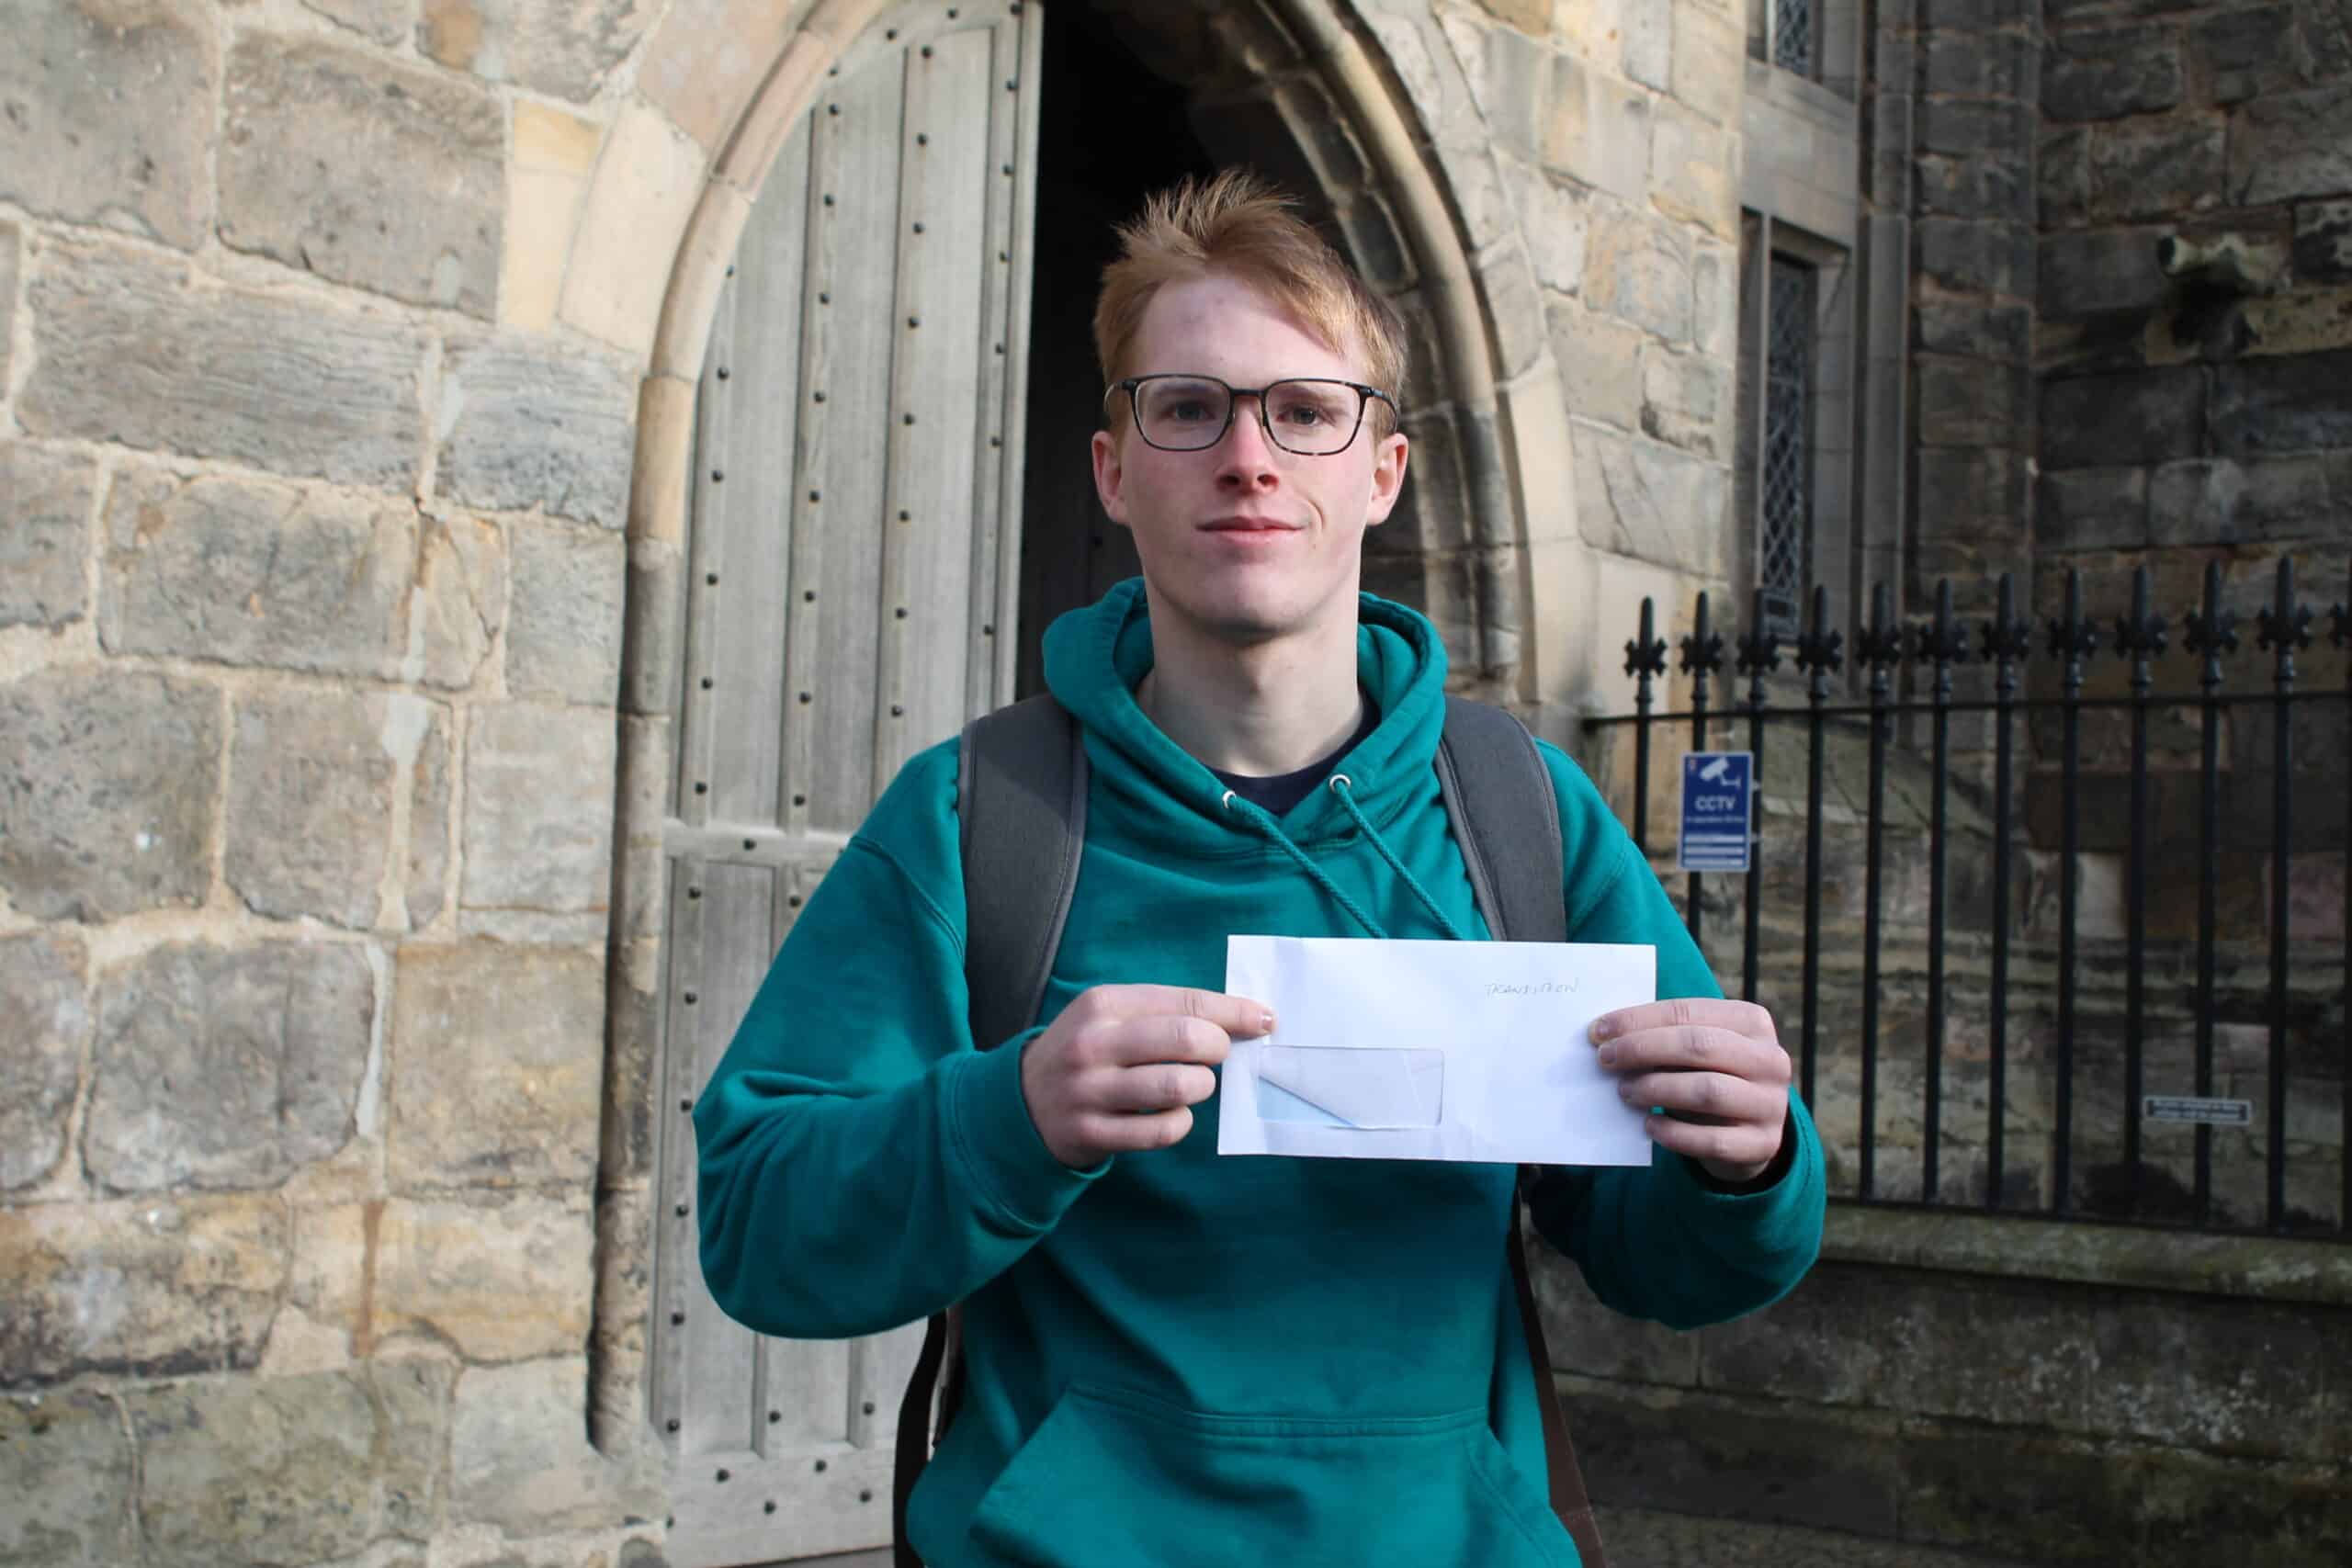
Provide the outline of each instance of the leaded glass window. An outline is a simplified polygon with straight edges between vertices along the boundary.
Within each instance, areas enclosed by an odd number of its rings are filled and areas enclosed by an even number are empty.
[[[1778,67],[1809,77],[1813,74],[1815,0],[1771,0],[1773,18],[1773,61]]]
[[[1763,592],[1766,616],[1775,626],[1794,628],[1807,585],[1812,518],[1811,438],[1815,355],[1815,269],[1778,254],[1770,257],[1764,420],[1760,547],[1758,552],[1758,584]]]

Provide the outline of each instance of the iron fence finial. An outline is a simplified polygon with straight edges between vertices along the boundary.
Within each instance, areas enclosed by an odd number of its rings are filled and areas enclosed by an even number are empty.
[[[1986,621],[1982,630],[1982,657],[1984,661],[2007,664],[2023,660],[2030,654],[2031,624],[2015,613],[2015,586],[2013,575],[2004,571],[1999,580],[1996,613]]]
[[[1911,659],[1917,663],[1934,663],[1940,669],[1968,661],[1969,645],[1964,626],[1954,618],[1951,588],[1949,579],[1939,581],[1936,615],[1932,620],[1915,623],[1910,635]]]
[[[2064,614],[2048,621],[2048,650],[2054,657],[2065,658],[2074,666],[2096,652],[2098,646],[2098,627],[2083,611],[2081,575],[2077,568],[2068,571]]]
[[[2116,646],[2119,651],[2129,655],[2141,666],[2165,651],[2168,646],[2168,622],[2150,608],[2151,580],[2148,569],[2144,565],[2135,571],[2133,582],[2133,605],[2131,614],[2116,618]]]
[[[1726,642],[1723,637],[1710,629],[1709,597],[1702,592],[1697,597],[1693,631],[1679,638],[1680,668],[1683,673],[1705,676],[1721,672]]]
[[[1668,645],[1666,639],[1655,637],[1655,604],[1651,597],[1645,596],[1642,603],[1638,635],[1625,643],[1625,674],[1645,680],[1663,675],[1667,669],[1667,653]]]
[[[2184,649],[2207,660],[2209,682],[2219,679],[2219,661],[2221,655],[2239,650],[2238,616],[2221,603],[2221,570],[2218,562],[2207,563],[2203,609],[2189,612],[2185,618]]]
[[[1816,585],[1812,601],[1809,628],[1802,632],[1795,643],[1795,662],[1800,670],[1815,676],[1825,676],[1843,668],[1843,634],[1828,627],[1828,600],[1826,586]]]

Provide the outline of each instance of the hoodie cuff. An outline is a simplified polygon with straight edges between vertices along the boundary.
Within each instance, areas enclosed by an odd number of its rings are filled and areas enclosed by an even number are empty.
[[[1757,1176],[1743,1182],[1724,1181],[1707,1171],[1702,1162],[1687,1156],[1682,1156],[1695,1182],[1715,1195],[1741,1197],[1761,1195],[1773,1190],[1793,1168],[1804,1140],[1795,1124],[1795,1114],[1792,1107],[1784,1116],[1781,1145],[1764,1170]]]
[[[1812,1122],[1792,1090],[1790,1095],[1781,1151],[1773,1168],[1754,1183],[1735,1189],[1714,1181],[1695,1161],[1675,1153],[1655,1165],[1672,1173],[1668,1180],[1699,1205],[1752,1228],[1752,1239],[1761,1247],[1776,1251],[1798,1240],[1810,1228],[1816,1240],[1825,1179],[1823,1156]]]
[[[974,1052],[948,1062],[945,1102],[951,1148],[980,1200],[1010,1232],[1033,1235],[1049,1229],[1089,1184],[1110,1168],[1108,1159],[1083,1170],[1064,1166],[1045,1145],[1030,1115],[1022,1089],[1021,1066],[1024,1047],[1042,1031],[1031,1030],[992,1049]]]

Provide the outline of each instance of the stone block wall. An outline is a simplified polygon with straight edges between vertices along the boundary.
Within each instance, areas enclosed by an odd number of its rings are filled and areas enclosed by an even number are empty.
[[[2352,1272],[2335,1245],[2210,1241],[2041,1222],[1835,1209],[1821,1263],[1786,1299],[1753,1317],[1684,1335],[1595,1307],[1567,1266],[1544,1251],[1535,1281],[1564,1399],[1611,1560],[1640,1568],[1835,1562],[1878,1568],[1962,1568],[1962,1564],[2335,1565],[2352,1551],[2352,1462],[2339,1343],[2352,1323]]]
[[[2187,561],[2188,578],[2208,556],[2254,566],[2291,548],[2318,571],[2323,593],[2341,585],[2346,513],[2352,508],[2352,416],[2343,389],[2352,385],[2352,51],[2336,7],[2317,4],[2209,6],[2135,20],[2085,4],[2053,10],[2042,122],[2036,363],[2047,400],[2039,499],[2045,578],[2075,564],[2111,573],[2145,560]],[[2169,274],[2158,259],[2167,240],[2187,253]]]
[[[1505,351],[1499,372],[1517,380],[1557,375],[1568,446],[1522,471],[1534,542],[1573,537],[1574,552],[1543,551],[1528,566],[1547,636],[1571,638],[1572,684],[1581,692],[1615,691],[1617,662],[1643,593],[1679,603],[1702,588],[1724,589],[1732,571],[1731,462],[1737,372],[1739,189],[1746,15],[1737,0],[1488,0],[1485,5],[1433,6],[1438,32],[1466,81],[1467,99],[1456,108],[1441,94],[1433,135],[1449,164]],[[1589,592],[1555,598],[1569,573],[1583,577]],[[1568,725],[1552,721],[1553,738],[1574,743]],[[1389,42],[1394,25],[1382,18],[1374,27]],[[1532,423],[1514,434],[1524,453]]]
[[[2074,3],[2052,7],[2041,122],[2035,363],[2045,398],[2037,502],[2038,599],[2054,604],[2068,569],[2082,569],[2109,615],[2132,568],[2153,566],[2165,604],[2193,604],[2206,559],[2229,566],[2232,607],[2249,614],[2269,586],[2265,568],[2284,553],[2297,556],[2320,603],[2344,591],[2352,487],[2352,250],[2341,242],[2352,221],[2352,51],[2338,7],[2322,4],[2207,6],[2141,16],[2138,9]],[[2182,253],[2171,273],[2159,261],[2167,241]]]
[[[389,0],[253,6],[36,0],[11,7],[0,94],[0,1562],[627,1562],[662,1517],[657,1465],[586,1439],[627,513],[640,365],[627,346],[557,322],[548,299],[570,235],[546,223],[584,184],[611,84],[651,10],[628,3],[500,11]]]
[[[2034,118],[2041,64],[2037,38],[2042,7],[2033,0],[1923,0],[1912,9],[1916,31],[1903,39],[1915,67],[1911,330],[1915,540],[1899,596],[1916,613],[1931,610],[1937,580],[1954,578],[1962,614],[1976,612],[1990,603],[1985,584],[2004,571],[2023,571],[2030,559],[2029,487],[2037,417],[2030,354],[2034,246]]]
[[[2352,597],[2352,252],[2336,242],[2352,225],[2352,54],[2339,7],[2320,4],[2229,5],[2163,9],[2074,4],[2051,6],[2042,95],[2034,359],[2042,399],[2034,561],[2036,609],[2046,617],[2063,606],[2068,573],[2080,572],[2089,610],[2108,628],[2131,609],[2132,574],[2147,569],[2172,636],[2154,671],[2159,692],[2195,691],[2200,664],[2183,637],[2208,562],[2219,562],[2243,647],[2224,660],[2229,690],[2268,690],[2275,662],[2255,645],[2256,612],[2272,602],[2278,559],[2296,558],[2304,603],[2321,611]],[[2194,707],[2173,707],[2151,731],[2156,779],[2152,904],[2194,908],[2202,716]],[[2259,706],[2220,716],[2224,876],[2241,886],[2268,878],[2274,717]],[[2298,724],[2294,886],[2341,886],[2343,723],[2315,712]],[[2121,715],[2107,715],[2085,730],[2101,854],[2116,855],[2128,743]],[[2343,689],[2345,657],[2323,639],[2296,660],[2305,688]],[[2110,653],[2093,661],[2088,690],[2111,695],[2128,691],[2129,662]],[[2054,761],[2046,732],[2038,776],[2045,795]],[[2033,823],[2038,843],[2054,841],[2047,811]],[[2055,668],[2043,669],[2036,690],[2053,693]]]

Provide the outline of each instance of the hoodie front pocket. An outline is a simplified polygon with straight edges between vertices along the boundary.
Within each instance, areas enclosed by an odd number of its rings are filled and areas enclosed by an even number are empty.
[[[972,1525],[972,1542],[996,1561],[1041,1568],[1194,1568],[1198,1563],[1412,1564],[1416,1568],[1573,1568],[1577,1556],[1566,1536],[1492,1437],[1484,1408],[1432,1417],[1372,1420],[1199,1414],[1132,1393],[1072,1387],[985,1494]]]

